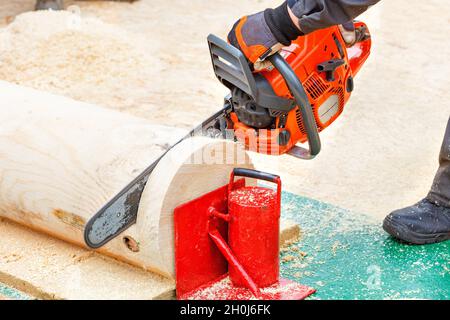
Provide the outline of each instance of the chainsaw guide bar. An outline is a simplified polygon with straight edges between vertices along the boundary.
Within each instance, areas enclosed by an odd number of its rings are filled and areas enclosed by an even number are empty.
[[[85,241],[88,246],[93,249],[97,249],[105,245],[131,226],[136,223],[140,200],[148,180],[151,174],[162,158],[172,149],[183,141],[191,137],[200,136],[205,136],[215,138],[225,137],[222,133],[224,133],[226,128],[226,119],[231,109],[231,105],[226,103],[224,108],[213,115],[208,119],[191,131],[184,137],[176,143],[168,148],[163,154],[130,183],[118,194],[96,213],[94,217],[87,223],[84,234]]]

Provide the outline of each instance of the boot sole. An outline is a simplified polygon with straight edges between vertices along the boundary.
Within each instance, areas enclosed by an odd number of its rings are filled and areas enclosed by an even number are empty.
[[[423,234],[411,231],[404,225],[394,222],[390,220],[386,219],[383,224],[383,229],[388,233],[395,238],[408,243],[418,245],[433,244],[445,241],[450,239],[450,233]]]

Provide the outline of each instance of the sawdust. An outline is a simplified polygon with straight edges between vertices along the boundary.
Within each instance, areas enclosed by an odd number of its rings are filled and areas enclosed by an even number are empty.
[[[229,196],[229,201],[233,203],[238,203],[244,207],[252,207],[271,208],[275,204],[276,198],[276,192],[268,189],[257,187],[245,187],[233,191]]]
[[[287,246],[280,249],[281,255],[281,263],[285,264],[286,263],[292,263],[292,266],[296,268],[297,269],[302,269],[306,268],[308,264],[304,263],[302,263],[308,255],[307,253],[299,249],[298,243],[293,243],[289,246]],[[303,272],[298,272],[299,277],[300,277],[306,274]]]
[[[20,15],[7,27],[0,32],[0,79],[46,91],[71,97],[78,100],[104,105],[117,109],[130,109],[147,96],[146,90],[151,86],[149,70],[153,72],[160,66],[146,50],[139,46],[144,40],[117,27],[93,17],[80,19],[76,13],[64,11],[62,12],[31,12]],[[130,87],[134,89],[133,99],[129,98]]]
[[[162,277],[131,266],[55,239],[49,236],[31,231],[27,228],[12,222],[5,220],[0,223],[0,233],[2,237],[0,244],[0,282],[24,292],[39,299],[145,299],[160,297],[164,299],[170,299],[175,291],[173,282]],[[22,259],[16,260],[21,255]]]
[[[8,254],[1,257],[0,259],[6,263],[11,263],[16,262],[22,259],[23,257],[21,255],[14,253],[10,253],[12,254]]]
[[[233,297],[239,300],[257,300],[255,296],[248,290],[241,290],[233,286],[231,279],[227,276],[221,280],[214,283],[210,286],[196,291],[189,296],[188,300],[222,300],[226,299],[228,294],[233,291]],[[309,288],[304,287],[299,289],[299,284],[292,282],[286,282],[282,280],[282,281],[271,286],[259,289],[262,296],[283,295],[294,291],[298,292],[299,290],[304,291],[309,291]]]
[[[295,256],[291,255],[287,255],[285,256],[280,260],[284,263],[293,261],[297,258]]]
[[[95,256],[95,252],[89,251],[88,252],[84,252],[80,254],[73,254],[72,257],[75,263],[80,263],[85,261]]]
[[[339,241],[335,241],[337,242],[333,243],[332,248],[332,252],[334,256],[336,255],[337,251],[340,246],[341,245]]]
[[[296,265],[305,258],[306,258],[308,254],[305,252],[298,250],[288,249],[287,251],[283,251],[286,253],[282,255],[281,261],[284,263],[290,262],[294,262],[297,264]]]

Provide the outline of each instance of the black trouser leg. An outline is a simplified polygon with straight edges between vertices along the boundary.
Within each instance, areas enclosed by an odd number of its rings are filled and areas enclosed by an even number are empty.
[[[429,200],[441,206],[450,207],[450,119],[449,119],[443,143],[440,154],[440,166],[437,173],[430,192],[428,196]]]
[[[449,119],[439,159],[440,166],[436,175],[432,186],[427,198],[412,206],[394,211],[386,217],[383,223],[384,230],[394,237],[403,241],[414,244],[428,244],[442,242],[450,239],[450,119]]]
[[[57,10],[63,10],[63,0],[37,0],[36,3],[35,9],[38,10],[50,10],[48,9]]]

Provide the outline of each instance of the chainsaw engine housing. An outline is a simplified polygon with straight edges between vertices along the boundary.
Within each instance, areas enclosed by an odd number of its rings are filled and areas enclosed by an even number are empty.
[[[296,105],[293,97],[282,76],[276,69],[255,73],[250,70],[248,63],[233,59],[231,50],[237,50],[232,46],[229,53],[226,48],[217,48],[210,42],[211,54],[216,75],[222,83],[230,89],[231,93],[227,103],[231,103],[233,110],[230,117],[230,125],[235,131],[246,132],[246,135],[238,134],[238,139],[245,143],[246,147],[257,148],[257,152],[272,154],[282,154],[287,152],[298,143],[306,142],[307,136],[303,123],[301,108],[305,107]],[[370,54],[371,44],[370,37],[347,49],[338,27],[334,26],[298,38],[288,47],[283,48],[281,54],[293,70],[303,86],[311,106],[317,127],[319,132],[331,125],[342,113],[347,102],[354,88],[354,78]],[[366,24],[359,22],[355,22],[355,28],[363,28],[368,35]]]

